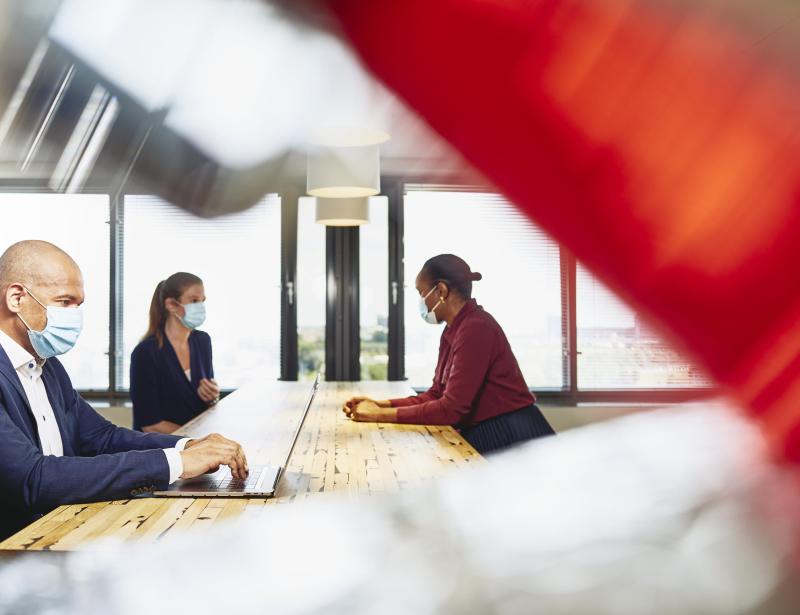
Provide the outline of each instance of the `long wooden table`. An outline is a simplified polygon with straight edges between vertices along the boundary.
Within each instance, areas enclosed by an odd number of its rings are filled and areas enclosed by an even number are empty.
[[[163,540],[186,528],[198,531],[234,517],[260,515],[269,506],[336,492],[355,496],[396,491],[434,478],[451,469],[463,469],[482,462],[483,458],[452,427],[355,423],[346,418],[340,409],[344,401],[357,394],[379,399],[413,394],[405,383],[361,382],[357,383],[322,383],[276,494],[273,499],[217,498],[141,498],[117,501],[61,506],[0,544],[0,550],[35,551],[47,550],[60,551],[84,548],[97,538],[108,537],[143,542]],[[310,391],[310,383],[262,381],[246,385],[183,427],[178,434],[201,436],[214,431],[241,442],[251,464],[283,464],[291,437]]]

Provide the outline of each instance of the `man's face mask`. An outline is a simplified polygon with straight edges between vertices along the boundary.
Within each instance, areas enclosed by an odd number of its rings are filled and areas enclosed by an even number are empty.
[[[82,330],[83,324],[83,306],[72,307],[46,306],[33,295],[30,290],[23,286],[27,293],[47,312],[47,321],[45,327],[42,331],[35,331],[25,321],[20,314],[17,314],[28,329],[28,335],[34,350],[39,357],[45,359],[64,354],[74,347]]]

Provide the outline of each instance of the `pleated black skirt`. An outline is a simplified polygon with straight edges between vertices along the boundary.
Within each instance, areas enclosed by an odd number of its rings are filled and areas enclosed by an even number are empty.
[[[516,444],[537,438],[556,434],[536,404],[492,418],[471,427],[461,429],[461,435],[482,455],[500,451]]]

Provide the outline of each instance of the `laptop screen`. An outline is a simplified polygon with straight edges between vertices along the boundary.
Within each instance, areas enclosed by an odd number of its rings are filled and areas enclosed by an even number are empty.
[[[287,456],[283,465],[283,469],[285,470],[291,457],[306,417],[312,404],[319,385],[320,377],[319,371],[317,373],[314,382],[313,382],[311,391],[295,431]]]

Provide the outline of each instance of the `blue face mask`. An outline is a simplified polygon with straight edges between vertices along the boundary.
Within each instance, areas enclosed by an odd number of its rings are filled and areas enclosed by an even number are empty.
[[[41,331],[35,331],[27,324],[20,314],[17,314],[28,329],[28,335],[34,350],[39,357],[45,359],[64,354],[73,348],[82,330],[83,324],[83,310],[81,306],[73,307],[45,306],[25,287],[27,293],[47,311],[47,320],[45,328]]]
[[[429,312],[425,301],[436,288],[435,286],[424,296],[419,296],[419,307],[420,315],[425,322],[429,324],[439,324],[439,321],[434,313],[436,308],[442,303],[441,298]]]
[[[185,315],[183,317],[176,315],[184,326],[190,329],[194,329],[200,326],[204,323],[206,316],[205,302],[199,302],[197,303],[181,304],[185,311]]]

